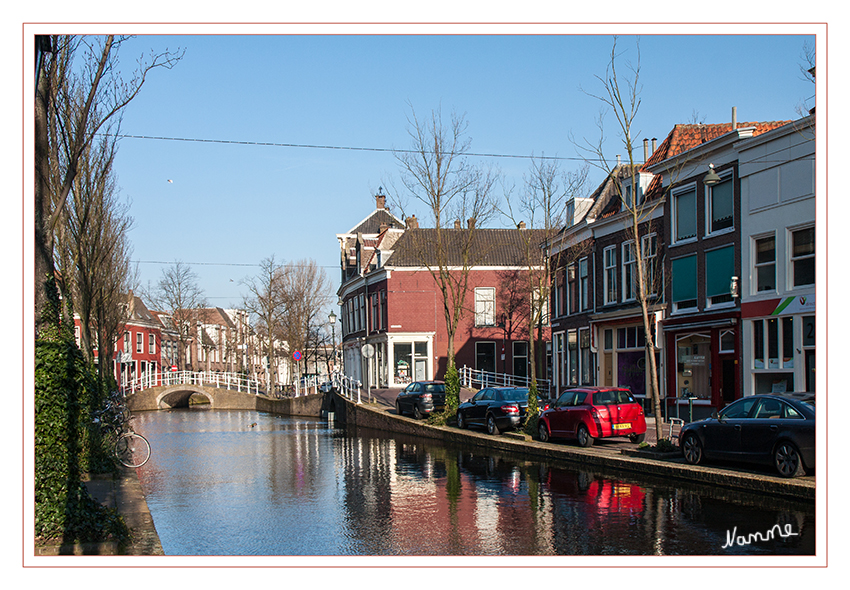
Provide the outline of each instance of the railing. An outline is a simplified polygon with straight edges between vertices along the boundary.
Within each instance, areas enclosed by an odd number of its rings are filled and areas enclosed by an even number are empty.
[[[257,395],[266,393],[259,382],[239,373],[200,372],[184,371],[175,372],[169,371],[162,372],[156,371],[135,379],[123,381],[120,389],[124,395],[132,394],[138,391],[158,386],[184,385],[211,386],[218,388],[228,389]]]
[[[502,386],[529,387],[531,382],[531,378],[500,373],[490,372],[474,369],[464,366],[459,371],[460,382],[462,387],[479,389],[492,386]],[[538,379],[536,380],[539,393],[547,396],[550,388],[550,383],[548,379]]]
[[[335,374],[332,380],[333,385],[339,394],[350,400],[355,401],[359,404],[361,403],[361,391],[362,383],[358,380],[352,378],[346,375]]]

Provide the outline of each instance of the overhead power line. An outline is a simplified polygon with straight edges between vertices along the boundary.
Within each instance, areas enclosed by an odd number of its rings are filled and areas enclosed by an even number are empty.
[[[203,143],[242,145],[274,147],[285,147],[292,148],[338,150],[343,151],[359,151],[393,153],[418,153],[417,150],[385,148],[380,148],[310,144],[304,144],[269,142],[190,138],[182,138],[158,136],[116,134],[116,138],[157,140],[162,141],[173,141]],[[545,156],[501,154],[489,153],[472,153],[466,152],[461,155],[480,157],[524,159],[566,160],[585,161],[585,158],[575,157]]]

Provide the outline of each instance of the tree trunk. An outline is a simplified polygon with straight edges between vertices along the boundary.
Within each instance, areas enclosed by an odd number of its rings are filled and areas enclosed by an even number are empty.
[[[34,181],[34,236],[35,240],[34,261],[34,297],[35,301],[34,318],[37,335],[45,326],[42,312],[45,308],[55,287],[51,279],[54,275],[54,268],[52,252],[52,241],[50,233],[47,229],[47,221],[50,217],[49,161],[48,116],[48,103],[51,90],[49,76],[40,74],[36,95],[34,117],[34,164],[35,168]]]

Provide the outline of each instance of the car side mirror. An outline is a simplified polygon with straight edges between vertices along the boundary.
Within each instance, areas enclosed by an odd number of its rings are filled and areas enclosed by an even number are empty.
[[[715,409],[713,412],[712,410],[710,417],[719,421],[719,422],[723,422],[718,413]]]

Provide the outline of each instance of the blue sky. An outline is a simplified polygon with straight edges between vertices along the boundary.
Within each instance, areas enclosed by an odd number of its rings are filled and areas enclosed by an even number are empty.
[[[174,69],[153,71],[140,94],[126,109],[121,132],[127,135],[216,141],[201,142],[127,138],[121,141],[116,169],[122,194],[131,201],[135,224],[130,236],[143,287],[156,287],[164,265],[180,260],[192,266],[212,306],[238,306],[244,291],[239,282],[259,271],[255,265],[272,254],[281,262],[312,257],[337,285],[338,249],[335,234],[349,229],[374,209],[374,191],[398,178],[398,165],[390,152],[249,145],[263,143],[387,149],[409,147],[407,120],[411,107],[421,116],[436,108],[465,114],[474,153],[560,156],[567,171],[582,166],[581,155],[570,138],[598,140],[596,119],[603,105],[583,91],[598,92],[612,46],[611,34],[295,35],[203,34],[199,35],[140,35],[121,48],[122,61],[129,67],[139,54],[185,48],[185,57]],[[725,34],[640,35],[642,102],[634,136],[663,139],[675,123],[691,122],[695,116],[707,123],[730,122],[732,106],[737,107],[739,121],[796,119],[799,104],[814,105],[815,87],[800,74],[804,43],[815,44],[815,36],[801,26],[790,34],[729,35]],[[508,184],[520,185],[530,162],[522,158],[486,158],[501,169]],[[621,69],[636,59],[636,36],[620,36]],[[612,115],[606,118],[608,158],[622,152]],[[591,189],[601,180],[601,172],[591,170]]]

